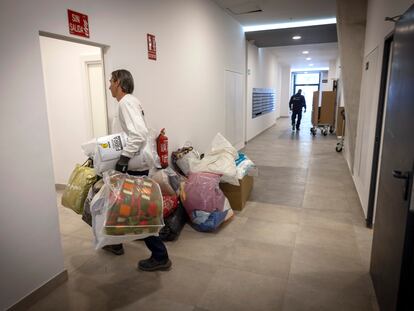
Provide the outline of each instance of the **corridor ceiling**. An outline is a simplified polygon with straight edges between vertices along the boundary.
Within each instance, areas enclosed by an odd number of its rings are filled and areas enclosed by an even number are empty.
[[[307,68],[309,72],[314,68],[325,68],[329,67],[329,60],[336,60],[338,56],[338,43],[326,43],[324,44],[300,45],[291,46],[275,47],[269,49],[277,58],[281,64],[290,66],[293,69],[305,69]],[[308,51],[309,53],[305,55],[301,52]],[[311,60],[307,61],[306,58],[311,58]],[[313,64],[313,66],[309,66],[309,64]]]
[[[282,64],[288,65],[292,68],[308,68],[329,67],[329,61],[338,59],[338,50],[336,24],[324,25],[249,32],[246,32],[246,39],[253,43],[258,47],[268,47],[277,57]],[[243,26],[253,26],[294,22],[306,21],[318,19],[326,19],[336,17],[336,0],[213,0],[223,9]],[[299,40],[292,40],[293,35],[300,35],[303,37]],[[304,50],[309,51],[308,55],[301,54]],[[309,56],[312,60],[306,60]]]
[[[214,0],[217,4],[225,10],[239,22],[243,26],[249,26],[300,21],[319,19],[331,18],[336,16],[336,0]]]
[[[226,11],[243,26],[252,26],[293,22],[307,21],[311,20],[332,18],[336,16],[336,0],[215,0],[216,3]],[[296,45],[326,43],[337,42],[336,24],[282,29],[246,32],[246,39],[252,42],[258,47],[268,47]],[[302,40],[292,40],[293,35],[302,35]]]

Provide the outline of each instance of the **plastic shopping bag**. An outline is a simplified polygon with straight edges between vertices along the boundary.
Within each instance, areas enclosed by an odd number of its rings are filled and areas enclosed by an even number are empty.
[[[166,225],[160,230],[159,234],[160,238],[164,241],[172,241],[178,238],[183,228],[187,221],[187,215],[185,209],[179,201],[178,207],[173,213],[164,219]]]
[[[222,136],[219,132],[214,138],[211,145],[211,150],[205,155],[203,159],[190,159],[189,164],[191,173],[200,172],[209,172],[219,174],[221,175],[221,181],[229,183],[235,185],[239,185],[237,174],[235,161],[238,156],[237,150]]]
[[[184,185],[184,189],[181,195],[183,204],[189,216],[191,217],[194,210],[199,210],[207,212],[219,211],[223,211],[225,197],[222,191],[219,187],[220,175],[209,173],[191,173]]]
[[[145,176],[132,176],[113,171],[104,172],[104,185],[91,201],[91,210],[93,221],[93,229],[95,237],[95,246],[97,249],[106,245],[123,243],[129,241],[140,239],[153,235],[158,235],[159,230],[164,226],[163,215],[163,202],[161,192],[157,183]]]
[[[98,175],[102,175],[106,171],[114,169],[126,144],[127,137],[125,133],[119,133],[105,136],[87,142],[82,145],[83,152],[90,157],[93,157],[95,170]],[[156,134],[154,130],[149,129],[148,132],[147,142],[142,147],[130,160],[128,166],[128,170],[132,170],[147,169],[153,167],[161,167],[160,164],[158,155],[156,151]]]
[[[93,168],[89,167],[91,165],[89,160],[82,165],[77,164],[70,177],[67,185],[62,196],[61,202],[63,206],[71,209],[80,215],[83,212],[83,208],[85,200],[88,194],[90,187],[94,184],[97,179],[97,177]]]
[[[179,172],[186,176],[189,174],[190,170],[190,162],[192,159],[197,160],[201,159],[200,158],[200,154],[192,147],[191,142],[186,142],[183,147],[173,152],[172,152],[171,156],[172,160],[172,164],[176,167]]]
[[[215,211],[211,213],[207,213],[202,211],[193,211],[193,215],[192,220],[193,220],[192,227],[198,231],[205,232],[213,232],[217,230],[221,225],[224,222],[231,218],[235,214],[231,208],[229,202],[226,197],[224,204],[224,207],[222,211]]]

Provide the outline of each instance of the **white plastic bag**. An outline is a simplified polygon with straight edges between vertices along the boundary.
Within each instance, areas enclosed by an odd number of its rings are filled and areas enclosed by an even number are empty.
[[[175,163],[184,175],[188,176],[188,175],[190,171],[190,161],[193,159],[198,160],[200,159],[200,155],[198,151],[197,151],[192,147],[192,143],[187,141],[182,148],[174,152],[173,151],[172,158],[176,157]]]
[[[96,249],[102,248],[103,246],[108,245],[123,243],[152,236],[157,236],[160,229],[164,226],[162,210],[162,196],[159,186],[148,177],[131,176],[113,171],[104,173],[104,180],[105,184],[92,200],[90,207],[92,218],[92,225],[95,238],[94,244]]]
[[[88,141],[82,145],[85,155],[86,155],[94,160],[94,168],[97,174],[102,175],[103,172],[108,171],[115,168],[115,166],[121,155],[122,151],[126,144],[126,133],[117,133]],[[156,151],[156,133],[153,129],[149,129],[149,133],[147,138],[147,142],[140,151],[139,150],[129,162],[128,166],[128,170],[133,170],[148,169],[154,166],[161,167],[158,155]]]
[[[238,156],[237,150],[219,133],[213,139],[210,152],[206,154],[204,158],[200,160],[196,159],[190,159],[189,163],[190,167],[190,171],[193,173],[198,172],[208,172],[222,175],[221,176],[221,181],[235,185],[239,185],[236,168],[235,160]]]

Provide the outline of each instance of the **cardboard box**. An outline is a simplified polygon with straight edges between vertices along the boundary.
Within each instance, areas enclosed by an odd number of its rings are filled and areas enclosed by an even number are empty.
[[[332,91],[323,91],[322,93],[321,110],[319,118],[319,124],[325,124],[334,125],[335,120],[335,116],[336,92]]]
[[[244,179],[239,180],[240,185],[236,186],[226,183],[220,183],[220,188],[229,201],[230,204],[233,210],[241,211],[244,208],[245,204],[249,197],[253,186],[253,176],[246,176],[242,178]]]
[[[337,116],[336,121],[337,119],[336,129],[336,133],[338,137],[340,136],[344,136],[345,128],[345,120],[343,115],[344,111],[344,107],[339,107],[338,110]]]

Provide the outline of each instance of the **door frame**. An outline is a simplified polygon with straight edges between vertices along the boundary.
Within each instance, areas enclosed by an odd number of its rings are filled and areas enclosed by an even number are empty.
[[[83,82],[85,95],[88,100],[92,123],[91,128],[92,137],[95,137],[94,133],[93,116],[93,112],[92,101],[90,91],[90,82],[89,65],[102,65],[102,80],[105,104],[104,106],[105,116],[105,123],[106,131],[105,135],[109,135],[109,119],[108,114],[109,116],[108,107],[107,96],[104,66],[104,63],[102,55],[102,48],[101,50],[101,60],[95,60],[94,57],[86,56],[81,57],[81,65],[83,68],[85,76],[85,80]]]
[[[391,48],[394,38],[394,31],[393,31],[385,37],[384,44],[382,67],[381,74],[380,89],[377,114],[375,138],[372,163],[370,186],[367,210],[366,226],[372,229],[374,218],[374,212],[377,193],[377,188],[379,160],[380,152],[382,144],[382,135],[384,124],[384,116],[389,72],[389,63],[391,55]]]

